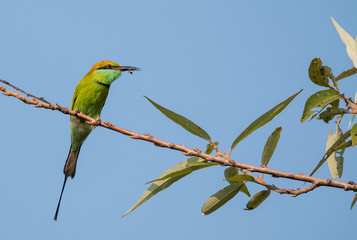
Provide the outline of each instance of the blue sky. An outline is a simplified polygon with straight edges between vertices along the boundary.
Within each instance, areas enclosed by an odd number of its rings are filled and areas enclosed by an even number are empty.
[[[329,130],[335,130],[335,125],[315,121],[299,124],[305,100],[313,93],[321,89],[309,82],[307,71],[311,59],[318,57],[337,74],[353,66],[330,19],[331,15],[354,38],[357,34],[357,1],[194,1],[19,1],[0,1],[1,52],[0,59],[0,78],[55,103],[70,107],[74,87],[98,60],[111,60],[121,64],[138,66],[143,70],[132,75],[125,74],[113,84],[101,117],[104,120],[139,133],[149,133],[162,140],[204,149],[206,142],[190,134],[164,117],[143,96],[147,96],[159,103],[191,119],[207,131],[215,141],[220,141],[221,151],[228,151],[232,142],[245,127],[263,113],[300,89],[305,89],[277,118],[239,144],[231,155],[237,161],[258,165],[266,139],[277,126],[283,127],[278,147],[270,163],[271,168],[294,173],[309,173],[322,157]],[[200,210],[205,200],[228,183],[222,181],[224,168],[217,166],[191,174],[137,209],[125,218],[120,218],[136,201],[148,186],[144,183],[154,179],[168,168],[185,159],[183,154],[138,141],[102,128],[94,130],[81,149],[76,178],[68,181],[57,222],[52,221],[63,180],[62,170],[70,145],[69,116],[26,105],[16,99],[3,96],[0,100],[1,117],[0,218],[0,239],[195,239],[240,238],[253,237],[263,239],[289,238],[350,239],[354,235],[356,210],[348,210],[354,193],[336,189],[320,188],[310,193],[294,198],[274,193],[255,211],[244,211],[248,197],[239,195],[213,214],[202,218]],[[345,152],[345,166],[342,181],[356,181],[355,148]],[[342,81],[339,86],[346,96],[353,97],[356,91],[355,76]],[[301,183],[265,176],[266,180],[282,188],[302,188]],[[315,175],[322,178],[330,178],[327,166],[323,166]],[[251,194],[263,189],[259,186],[248,185]],[[341,126],[346,131],[348,121],[344,121]]]

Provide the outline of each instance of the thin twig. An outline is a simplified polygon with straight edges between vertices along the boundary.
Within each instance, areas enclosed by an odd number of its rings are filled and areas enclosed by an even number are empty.
[[[3,80],[0,79],[0,82],[2,82],[21,92],[25,94],[26,94],[27,97],[31,97],[46,103],[49,104],[51,103],[49,102],[42,97],[37,97],[17,87],[11,84],[7,81]]]

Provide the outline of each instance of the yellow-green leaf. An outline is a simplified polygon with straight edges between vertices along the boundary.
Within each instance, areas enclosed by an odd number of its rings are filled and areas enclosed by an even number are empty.
[[[279,126],[271,133],[264,147],[262,155],[261,164],[267,166],[275,150],[280,137],[280,134],[282,130],[282,127]]]
[[[329,84],[328,78],[327,78],[321,73],[322,61],[321,62],[320,58],[316,58],[311,61],[308,71],[310,80],[314,83],[320,86],[323,86],[328,87],[328,82]]]
[[[271,191],[269,190],[264,190],[255,194],[249,201],[246,205],[246,209],[243,210],[252,210],[256,208],[269,196]]]
[[[219,163],[213,162],[188,162],[187,164],[193,167],[197,167],[202,168],[203,166],[203,168],[211,166],[219,165]]]
[[[351,211],[353,207],[357,200],[357,192],[354,196],[353,200],[352,200],[350,209]]]
[[[185,176],[190,173],[194,171],[202,169],[208,167],[219,165],[218,163],[210,162],[206,162],[206,160],[198,157],[192,157],[188,159],[183,161],[185,164],[185,168],[180,165],[175,165],[173,168],[168,169],[172,171],[164,176],[161,175],[158,179],[157,179],[147,182],[147,184],[150,183],[160,181],[167,179],[181,176]]]
[[[200,127],[194,123],[190,120],[168,109],[167,109],[160,105],[156,103],[147,97],[145,95],[145,98],[167,117],[182,127],[189,132],[208,141],[212,140],[211,139],[209,135]]]
[[[201,210],[203,214],[204,215],[208,215],[215,211],[226,203],[230,200],[238,193],[242,186],[242,184],[240,183],[234,183],[236,184],[231,184],[224,188],[219,191],[206,200]]]
[[[285,108],[302,90],[300,90],[284,101],[280,103],[262,115],[253,122],[236,138],[232,144],[231,149],[233,150],[236,145],[245,138],[253,132],[264,125],[269,122]]]
[[[352,67],[352,68],[343,72],[336,77],[336,79],[337,81],[342,79],[348,77],[357,73],[357,69],[356,67]]]
[[[161,191],[167,188],[180,179],[186,176],[192,172],[196,170],[204,168],[204,166],[192,166],[188,163],[199,162],[204,162],[205,160],[201,158],[197,157],[192,157],[185,160],[168,169],[152,184],[150,186],[143,194],[134,205],[130,208],[128,212],[122,216],[125,216],[134,210],[155,195]],[[213,165],[208,165],[211,166]]]
[[[352,146],[355,146],[357,143],[357,124],[354,124],[351,130],[351,136],[352,142]]]
[[[329,90],[324,90],[317,92],[309,97],[306,102],[305,105],[304,109],[303,114],[300,121],[302,123],[306,121],[315,111],[311,110],[314,108],[321,108],[321,110],[327,105],[333,102],[338,99],[340,95],[336,90],[332,89],[327,89]]]
[[[352,140],[350,140],[348,141],[343,143],[338,146],[337,146],[334,148],[336,152],[337,151],[340,150],[345,149],[352,146]]]

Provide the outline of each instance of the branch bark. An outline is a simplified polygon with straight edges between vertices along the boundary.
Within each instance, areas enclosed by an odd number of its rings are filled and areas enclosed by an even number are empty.
[[[238,162],[231,160],[228,154],[223,154],[215,147],[218,155],[214,156],[205,153],[196,148],[191,149],[183,145],[168,142],[155,138],[149,134],[140,134],[114,125],[108,122],[99,121],[80,112],[77,112],[57,104],[52,104],[42,98],[39,98],[24,91],[10,84],[6,81],[0,79],[0,81],[24,93],[28,96],[34,97],[32,99],[24,97],[15,91],[10,91],[0,84],[0,89],[3,93],[3,95],[15,97],[27,104],[33,105],[36,107],[59,111],[65,114],[75,116],[86,120],[89,124],[106,128],[128,136],[134,139],[141,140],[153,143],[156,146],[173,149],[182,152],[188,156],[195,156],[200,157],[208,161],[215,162],[225,166],[232,166],[237,168],[244,173],[252,176],[249,172],[256,172],[270,175],[277,178],[285,178],[297,181],[308,182],[312,183],[308,188],[294,190],[288,189],[281,189],[273,185],[271,185],[265,182],[262,177],[254,177],[255,182],[269,189],[282,194],[290,194],[293,198],[303,193],[306,193],[315,189],[320,186],[324,186],[344,189],[346,191],[352,191],[357,192],[357,184],[351,181],[347,182],[343,182],[329,179],[322,179],[308,176],[302,173],[296,174],[270,169],[265,166],[260,167]]]

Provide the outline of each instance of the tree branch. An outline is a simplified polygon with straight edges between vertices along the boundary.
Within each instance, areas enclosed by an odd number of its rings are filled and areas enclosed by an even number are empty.
[[[155,138],[149,134],[140,134],[114,125],[108,122],[99,121],[80,112],[77,112],[61,106],[57,104],[55,105],[47,101],[43,98],[39,98],[24,91],[10,84],[6,81],[0,79],[0,81],[24,93],[28,96],[34,97],[31,99],[27,98],[14,91],[10,91],[0,84],[0,89],[4,95],[15,97],[27,104],[34,105],[35,107],[56,110],[66,114],[82,118],[92,125],[104,127],[128,136],[134,139],[142,140],[153,143],[156,146],[173,149],[182,152],[188,156],[197,156],[209,161],[215,162],[225,166],[232,166],[237,168],[245,174],[253,176],[249,172],[256,172],[270,175],[279,178],[285,178],[293,180],[312,183],[308,188],[294,190],[288,189],[281,189],[267,183],[263,179],[263,177],[254,177],[255,182],[269,189],[282,194],[289,194],[295,197],[301,194],[311,191],[320,186],[324,186],[344,189],[346,191],[357,191],[357,185],[353,182],[344,182],[327,179],[322,179],[305,175],[304,173],[296,174],[270,169],[265,166],[260,167],[234,161],[230,159],[229,154],[224,154],[219,151],[217,147],[212,143],[219,155],[214,156],[204,153],[197,148],[191,149],[183,145],[171,143]]]

